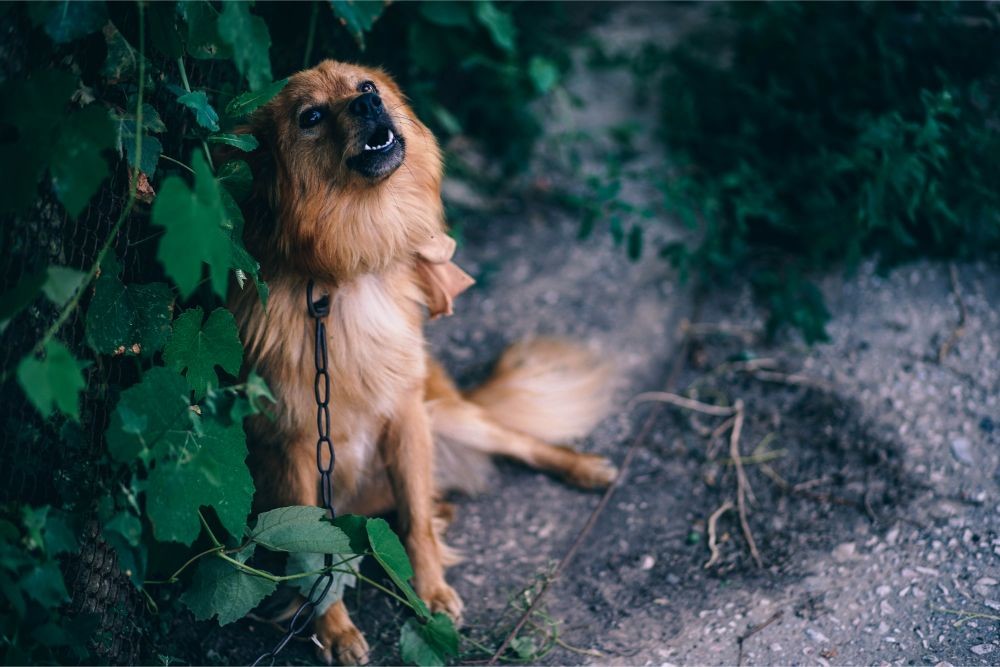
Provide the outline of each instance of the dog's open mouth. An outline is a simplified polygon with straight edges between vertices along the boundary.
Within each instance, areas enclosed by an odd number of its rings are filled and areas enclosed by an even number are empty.
[[[392,130],[387,127],[379,127],[369,136],[364,147],[364,151],[378,151],[387,149],[397,140]]]
[[[403,162],[405,153],[403,137],[387,122],[383,121],[373,125],[363,132],[358,140],[359,152],[345,161],[348,167],[366,178],[375,181],[381,180],[392,174]]]

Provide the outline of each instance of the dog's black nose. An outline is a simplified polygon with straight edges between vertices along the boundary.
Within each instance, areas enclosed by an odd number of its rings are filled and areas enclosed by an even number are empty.
[[[349,105],[348,109],[350,113],[358,117],[366,119],[376,119],[383,111],[383,106],[382,101],[379,95],[375,93],[365,93],[354,99]]]

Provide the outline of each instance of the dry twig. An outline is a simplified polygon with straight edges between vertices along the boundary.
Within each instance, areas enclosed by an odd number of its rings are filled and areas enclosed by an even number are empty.
[[[732,407],[711,405],[669,392],[645,392],[637,395],[630,400],[626,409],[630,409],[639,403],[652,401],[669,404],[686,409],[714,416],[730,416],[736,414],[736,409]]]
[[[967,308],[962,296],[957,269],[954,263],[949,263],[949,273],[952,291],[956,299],[959,309],[959,321],[949,337],[940,347],[938,353],[938,364],[943,362],[959,339],[964,336],[967,318]]]
[[[708,533],[709,537],[708,544],[711,556],[709,560],[704,564],[703,569],[709,568],[717,562],[720,556],[717,541],[717,524],[719,519],[725,512],[734,509],[733,503],[727,499],[724,503],[711,514],[708,521]]]
[[[751,628],[745,633],[737,638],[738,652],[737,667],[742,666],[743,654],[743,648],[744,642],[770,625],[779,619],[783,614],[783,610],[778,610],[762,623]]]
[[[744,404],[742,399],[737,399],[734,406],[736,411],[735,419],[730,438],[730,457],[733,461],[737,479],[737,507],[741,528],[753,558],[758,567],[763,567],[763,563],[747,519],[747,498],[753,495],[740,456],[739,443],[745,416]]]

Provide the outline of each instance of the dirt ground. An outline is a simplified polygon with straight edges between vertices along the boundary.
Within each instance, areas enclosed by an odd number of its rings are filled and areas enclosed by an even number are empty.
[[[749,521],[764,567],[753,563],[734,511],[723,514],[717,524],[718,561],[707,569],[709,516],[735,493],[736,483],[727,440],[705,435],[725,419],[699,416],[670,407],[661,408],[625,479],[572,564],[547,594],[532,628],[516,646],[528,662],[543,664],[913,664],[998,664],[1000,655],[1000,268],[983,264],[959,265],[952,276],[947,264],[917,263],[881,276],[868,264],[852,275],[830,275],[823,285],[831,313],[830,342],[807,348],[792,338],[761,342],[762,315],[744,290],[708,292],[695,313],[693,296],[656,257],[631,264],[604,234],[576,242],[577,222],[566,212],[517,198],[486,202],[459,183],[450,183],[446,194],[466,207],[459,261],[480,283],[456,303],[456,316],[430,324],[432,348],[465,386],[481,380],[504,346],[528,335],[559,334],[585,341],[615,361],[623,373],[616,390],[619,409],[579,446],[620,460],[652,406],[627,407],[630,396],[663,387],[685,319],[699,325],[675,389],[693,389],[710,404],[744,400],[747,418],[739,445],[750,488]],[[461,498],[448,540],[466,555],[448,576],[467,604],[463,663],[485,660],[579,532],[599,498],[520,467],[500,464],[491,491],[477,498]],[[247,619],[223,630],[207,622],[182,631],[193,662],[248,663],[278,637],[273,628]],[[386,597],[369,590],[347,597],[380,665],[399,662],[395,640],[404,613]],[[596,38],[622,44],[660,29],[642,6],[620,10]],[[622,113],[608,104],[557,114],[551,132],[609,125]],[[585,96],[614,82],[613,74],[571,80],[570,89]],[[291,645],[282,658],[292,664],[314,662],[311,645],[302,640]],[[747,373],[749,359],[765,370]]]

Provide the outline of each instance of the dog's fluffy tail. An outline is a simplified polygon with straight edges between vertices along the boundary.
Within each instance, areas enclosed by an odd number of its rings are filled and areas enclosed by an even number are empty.
[[[503,426],[552,443],[585,436],[608,413],[610,406],[610,368],[582,345],[559,339],[539,338],[514,344],[506,350],[499,360],[492,378],[466,395],[470,401],[480,406],[495,421]]]
[[[511,431],[551,443],[558,443],[585,435],[608,414],[611,406],[612,382],[611,367],[581,345],[557,339],[539,338],[515,344],[506,350],[499,360],[492,376],[482,385],[462,395],[439,368],[434,371],[428,393],[430,413],[437,442],[437,473],[439,488],[475,493],[485,486],[490,469],[489,456],[498,454],[521,458],[516,437]]]

